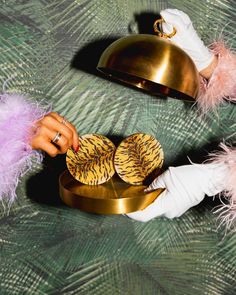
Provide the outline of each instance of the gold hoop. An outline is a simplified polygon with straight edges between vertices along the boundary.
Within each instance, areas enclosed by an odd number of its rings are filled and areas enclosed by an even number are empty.
[[[163,23],[164,22],[166,21],[162,18],[159,19],[157,19],[154,23],[153,25],[154,31],[159,37],[168,38],[172,38],[176,33],[177,32],[175,27],[173,27],[173,31],[169,34],[164,33],[164,32],[159,29],[159,24]]]

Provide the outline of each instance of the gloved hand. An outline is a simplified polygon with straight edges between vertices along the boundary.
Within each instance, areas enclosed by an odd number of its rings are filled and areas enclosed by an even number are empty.
[[[171,219],[180,216],[190,208],[200,203],[203,199],[205,195],[213,196],[225,190],[225,175],[227,167],[223,165],[215,164],[194,164],[192,165],[188,165],[176,167],[171,167],[161,175],[155,179],[149,187],[144,191],[147,192],[159,188],[166,188],[166,190],[151,204],[143,210],[127,214],[126,215],[131,218],[140,221],[145,222],[159,216],[164,216]]]
[[[214,56],[204,44],[196,32],[188,15],[181,11],[176,9],[165,9],[160,12],[160,14],[165,21],[162,25],[163,32],[169,34],[173,31],[173,27],[175,27],[177,32],[170,40],[174,42],[178,46],[184,50],[193,60],[199,72],[205,69],[213,62]]]

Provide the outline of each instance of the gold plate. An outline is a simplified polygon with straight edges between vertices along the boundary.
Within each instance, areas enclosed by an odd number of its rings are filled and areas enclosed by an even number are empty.
[[[124,139],[120,144],[117,149],[115,153],[114,161],[115,169],[119,176],[126,182],[135,185],[141,185],[147,178],[150,174],[158,170],[162,167],[164,158],[164,154],[161,146],[159,142],[151,135],[140,133],[136,133]]]
[[[115,171],[113,161],[115,150],[115,146],[109,139],[104,136],[96,134],[87,134],[80,137],[80,148],[78,152],[74,152],[72,148],[67,151],[66,162],[68,169],[74,178],[82,183],[91,185],[95,185],[103,183],[107,181],[114,175]]]
[[[100,214],[123,214],[132,212],[142,210],[152,203],[161,193],[165,189],[159,189],[149,193],[144,193],[145,186],[132,186],[126,183],[116,176],[114,176],[106,183],[92,186],[83,184],[75,180],[67,170],[60,175],[59,181],[61,198],[65,204],[73,208],[77,208],[83,211]]]

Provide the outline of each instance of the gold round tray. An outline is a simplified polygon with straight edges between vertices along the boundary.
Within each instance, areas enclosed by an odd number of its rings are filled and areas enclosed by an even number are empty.
[[[116,147],[108,138],[102,135],[96,134],[86,134],[79,137],[80,143],[80,147],[77,153],[71,147],[67,152],[66,161],[67,167],[70,172],[74,178],[82,183],[91,185],[95,185],[103,183],[107,181],[114,175],[115,171],[113,160]]]
[[[145,186],[133,186],[126,183],[121,179],[115,175],[106,183],[98,185],[85,185],[75,180],[71,175],[67,169],[61,174],[59,179],[60,193],[61,198],[65,204],[73,208],[77,208],[83,211],[100,214],[123,214],[132,212],[142,210],[152,203],[161,193],[165,189],[158,189],[152,192],[144,193]]]
[[[140,133],[136,133],[124,139],[120,144],[116,150],[114,160],[115,169],[118,175],[126,182],[135,185],[142,185],[148,177],[152,174],[158,174],[163,164],[164,154],[161,145],[156,138],[155,139],[152,135]]]

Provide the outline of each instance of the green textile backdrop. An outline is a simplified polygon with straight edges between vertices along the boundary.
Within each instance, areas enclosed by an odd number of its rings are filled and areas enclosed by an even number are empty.
[[[162,8],[177,8],[189,14],[202,38],[208,44],[223,34],[229,46],[236,48],[236,3],[232,0],[193,1],[109,0],[31,0],[1,0],[0,13],[1,26],[0,31],[0,75],[2,82],[6,81],[5,91],[27,93],[32,99],[52,104],[54,110],[63,115],[75,125],[80,133],[101,133],[111,138],[117,143],[126,136],[136,132],[152,133],[161,142],[165,155],[165,166],[188,163],[187,155],[194,160],[202,160],[207,151],[214,149],[222,139],[232,140],[236,124],[236,108],[231,104],[225,104],[205,118],[200,118],[194,105],[178,100],[158,98],[107,80],[96,72],[96,64],[103,49],[115,39],[129,34],[151,32],[153,22]],[[158,218],[145,224],[134,221],[120,215],[109,216],[89,214],[63,206],[58,195],[58,175],[65,167],[65,157],[46,158],[44,165],[34,165],[33,170],[25,175],[18,186],[16,203],[9,209],[1,207],[0,223],[0,294],[84,294],[89,295],[132,294],[231,295],[236,294],[235,267],[236,237],[234,232],[225,232],[223,227],[217,229],[219,224],[212,209],[220,203],[209,198],[176,220]]]

